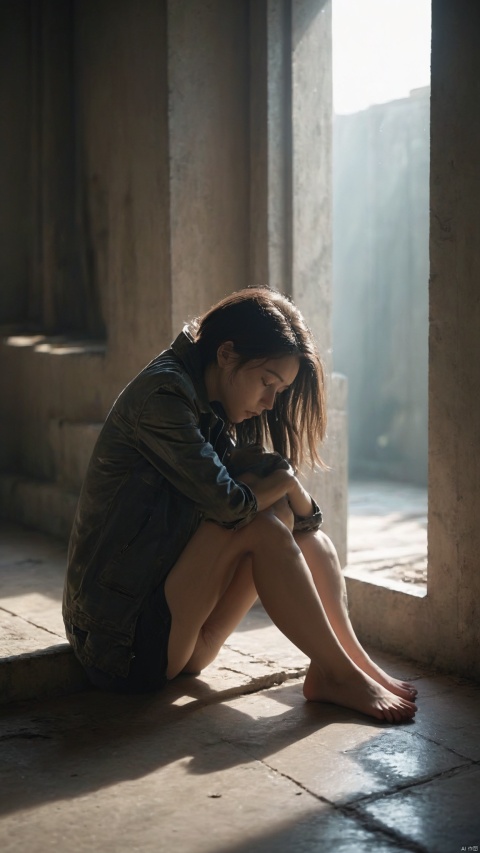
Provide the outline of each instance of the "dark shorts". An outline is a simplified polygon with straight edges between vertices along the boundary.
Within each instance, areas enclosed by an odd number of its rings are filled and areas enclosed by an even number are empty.
[[[168,663],[168,644],[171,625],[171,615],[165,596],[163,583],[149,598],[138,617],[132,651],[134,656],[131,661],[128,675],[123,677],[107,673],[98,668],[83,665],[90,682],[95,686],[103,690],[124,693],[142,693],[151,692],[161,689],[167,682],[166,672]],[[73,625],[67,625],[67,637],[69,632],[77,638],[77,643],[84,644],[89,633]]]

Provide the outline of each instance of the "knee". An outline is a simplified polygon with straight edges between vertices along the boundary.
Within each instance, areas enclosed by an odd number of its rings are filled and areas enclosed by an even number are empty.
[[[305,534],[308,535],[312,535],[316,538],[317,546],[325,555],[331,558],[337,558],[337,554],[336,549],[332,541],[324,532],[320,530],[312,534]]]
[[[276,515],[272,510],[264,510],[259,513],[249,526],[253,545],[253,550],[266,546],[271,550],[277,548],[298,550],[298,546],[291,531]]]
[[[331,539],[322,531],[295,534],[295,538],[304,553],[325,565],[329,565],[337,571],[341,571],[341,567],[336,549]]]

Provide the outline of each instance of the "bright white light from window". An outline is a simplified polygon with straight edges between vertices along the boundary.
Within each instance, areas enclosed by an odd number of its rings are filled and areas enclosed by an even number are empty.
[[[430,85],[431,7],[431,0],[332,0],[333,30],[333,91],[334,111],[338,114],[357,112],[371,105],[407,97],[412,89]]]

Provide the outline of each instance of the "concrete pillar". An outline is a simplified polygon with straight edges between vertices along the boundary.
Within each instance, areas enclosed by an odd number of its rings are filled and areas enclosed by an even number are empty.
[[[266,283],[278,290],[292,295],[291,247],[292,195],[291,189],[292,167],[291,58],[291,0],[251,0],[250,7],[251,56],[250,75],[250,150],[251,172],[250,209],[250,276],[252,283]]]
[[[251,7],[251,238],[251,277],[256,282],[263,281],[292,296],[308,319],[324,358],[329,361],[331,344],[331,147],[332,103],[331,52],[331,3],[326,0],[252,0]]]
[[[329,422],[327,441],[321,454],[330,467],[329,471],[305,472],[305,484],[325,510],[325,528],[336,544],[343,565],[346,561],[347,487],[346,379],[331,373],[331,136],[332,112],[331,45],[331,5],[323,0],[251,0],[251,125],[250,268],[253,281],[266,283],[291,296],[302,311],[314,334],[327,371]]]
[[[304,314],[317,340],[327,375],[328,422],[326,443],[322,449],[322,457],[329,466],[329,470],[312,472],[306,479],[308,487],[325,510],[324,528],[336,545],[341,563],[345,565],[347,557],[348,464],[347,415],[347,382],[345,377],[332,373],[331,327],[332,323],[332,79],[331,0],[294,0],[291,7],[291,295]]]
[[[201,3],[188,0],[169,0],[168,7],[168,79],[170,242],[172,307],[172,328],[174,332],[226,294],[249,284],[249,76],[248,3],[226,3],[222,0]]]
[[[438,661],[468,673],[480,675],[480,452],[480,255],[477,244],[480,227],[480,167],[480,56],[478,50],[477,35],[480,30],[480,5],[466,0],[453,4],[445,0],[435,0],[432,10],[431,181],[431,219],[429,457],[429,550],[428,593],[434,609],[438,644],[436,655]]]
[[[327,0],[295,0],[292,4],[292,32],[291,37],[292,87],[291,91],[292,127],[292,296],[304,313],[319,343],[320,349],[329,369],[331,357],[331,253],[332,108],[331,13],[331,3]]]

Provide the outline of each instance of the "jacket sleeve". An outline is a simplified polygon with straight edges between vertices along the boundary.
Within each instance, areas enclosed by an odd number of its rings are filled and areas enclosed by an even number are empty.
[[[135,436],[138,451],[167,479],[182,493],[196,504],[205,519],[212,520],[228,528],[237,528],[251,521],[257,511],[257,502],[249,487],[232,479],[212,446],[199,429],[197,411],[187,394],[183,395],[181,391],[161,390],[147,397],[136,423]]]
[[[322,525],[323,519],[322,513],[318,505],[312,497],[312,515],[308,516],[302,516],[294,515],[294,526],[293,528],[294,532],[316,532],[320,527]]]

